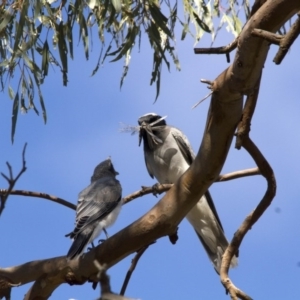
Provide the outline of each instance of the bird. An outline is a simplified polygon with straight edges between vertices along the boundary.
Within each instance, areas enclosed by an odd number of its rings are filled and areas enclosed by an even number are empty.
[[[138,118],[139,130],[139,146],[143,143],[145,164],[149,174],[152,178],[156,178],[160,184],[170,184],[175,183],[182,174],[187,170],[194,160],[195,156],[189,141],[182,131],[174,127],[167,125],[165,118],[155,113],[148,113]],[[228,242],[225,236],[224,230],[213,201],[208,190],[199,200],[186,216],[187,219],[193,227],[218,275],[220,271],[222,257],[228,245]],[[237,266],[238,261],[235,255],[231,262],[231,267]]]
[[[76,211],[76,220],[74,230],[65,236],[72,238],[73,242],[67,254],[67,258],[70,260],[78,258],[84,251],[87,245],[93,241],[102,231],[106,232],[106,228],[114,223],[121,209],[122,203],[122,188],[120,182],[115,178],[119,173],[115,170],[110,157],[97,165],[92,176],[90,185],[80,192],[78,196],[78,201]]]

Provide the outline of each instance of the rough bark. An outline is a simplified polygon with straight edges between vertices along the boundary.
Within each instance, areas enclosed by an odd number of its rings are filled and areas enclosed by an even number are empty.
[[[188,212],[196,203],[200,197],[218,177],[225,161],[237,124],[241,117],[243,102],[243,96],[251,93],[262,71],[269,48],[269,43],[250,34],[256,28],[274,32],[300,10],[300,0],[270,0],[263,4],[246,24],[238,39],[237,51],[232,65],[219,75],[212,84],[213,93],[202,142],[195,161],[190,168],[167,193],[148,213],[95,248],[78,260],[69,261],[64,257],[59,257],[38,261],[31,262],[15,267],[0,269],[0,289],[9,288],[10,284],[23,284],[36,281],[24,299],[47,299],[56,288],[62,283],[81,284],[89,280],[97,281],[96,275],[98,271],[93,262],[96,258],[101,264],[105,263],[109,268],[130,254],[157,239],[175,232],[178,225]]]

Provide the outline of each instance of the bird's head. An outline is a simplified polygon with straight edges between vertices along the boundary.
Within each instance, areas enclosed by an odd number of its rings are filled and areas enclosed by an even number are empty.
[[[99,178],[104,177],[108,175],[111,176],[115,176],[119,174],[114,168],[113,164],[110,157],[108,158],[97,165],[91,178],[91,182],[92,182],[99,179]]]
[[[149,145],[152,141],[154,144],[162,143],[162,141],[153,134],[153,129],[159,129],[159,127],[167,125],[165,119],[168,116],[161,117],[161,116],[154,113],[147,113],[139,118],[138,121],[139,127],[140,125],[139,132],[139,146],[141,143],[142,139],[146,140],[147,139],[149,143]]]

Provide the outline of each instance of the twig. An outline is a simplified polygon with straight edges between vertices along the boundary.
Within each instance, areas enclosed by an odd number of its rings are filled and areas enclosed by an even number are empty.
[[[0,197],[1,202],[0,205],[0,217],[5,207],[5,205],[9,195],[17,181],[20,177],[26,170],[27,169],[26,164],[25,157],[25,153],[27,145],[27,143],[24,144],[22,155],[22,168],[18,174],[14,179],[11,165],[7,162],[6,162],[9,172],[9,177],[2,173],[1,174],[8,182],[9,186],[5,194],[1,194]]]
[[[149,194],[160,194],[169,190],[173,185],[174,184],[156,184],[155,186],[149,187],[142,186],[142,189],[131,194],[123,198],[123,205],[128,203],[135,199],[143,196]],[[260,172],[258,168],[254,168],[250,169],[247,169],[219,175],[219,176],[215,182],[222,182],[249,176],[260,175]]]
[[[196,108],[196,107],[209,97],[212,95],[213,91],[211,92],[202,99],[192,106],[192,109]]]
[[[172,187],[173,184],[158,184],[154,186],[156,187],[148,187],[142,186],[142,189],[131,194],[123,198],[123,205],[128,203],[135,199],[151,193],[160,194],[168,190]]]
[[[75,210],[76,210],[76,205],[64,199],[55,196],[40,192],[21,190],[13,190],[9,191],[8,189],[0,189],[0,198],[7,194],[40,198],[49,200]],[[171,188],[173,184],[159,184],[154,187],[147,187],[143,186],[141,190],[135,192],[123,198],[123,204],[126,204],[137,198],[141,197],[148,194],[160,194],[167,191]],[[221,174],[215,182],[222,182],[230,180],[244,177],[248,176],[259,175],[260,173],[256,167],[251,169],[241,170],[226,174]]]
[[[244,177],[249,176],[259,175],[261,174],[259,168],[255,167],[257,168],[248,169],[237,171],[231,173],[223,174],[219,175],[219,178],[215,181],[218,182],[222,182],[235,179]]]
[[[11,190],[9,193],[11,195],[16,195],[32,197],[41,198],[46,199],[65,206],[70,208],[74,210],[76,210],[76,205],[65,200],[61,198],[51,195],[44,193],[31,191],[21,190]],[[0,189],[0,196],[4,195],[4,194],[8,193],[8,191],[7,189]]]
[[[260,37],[266,40],[271,43],[278,45],[279,45],[279,49],[276,55],[273,60],[277,65],[281,63],[290,48],[300,33],[300,15],[298,12],[298,18],[292,26],[289,31],[286,35],[282,35],[276,34],[263,30],[259,29],[255,29],[252,31],[252,35]]]
[[[129,282],[133,272],[134,271],[139,260],[143,254],[151,244],[156,243],[154,242],[152,243],[147,245],[143,247],[139,250],[137,252],[135,256],[132,260],[132,261],[131,265],[127,273],[123,284],[120,293],[120,295],[124,295]]]

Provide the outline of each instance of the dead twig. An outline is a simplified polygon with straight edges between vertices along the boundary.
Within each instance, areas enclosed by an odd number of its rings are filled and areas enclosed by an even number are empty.
[[[143,254],[147,249],[149,246],[155,243],[155,240],[154,242],[143,247],[139,250],[137,252],[135,256],[132,260],[131,266],[130,267],[128,271],[124,280],[124,282],[121,289],[120,294],[120,295],[124,295],[129,282],[132,275],[134,271],[139,260]]]
[[[233,51],[237,46],[238,42],[238,36],[233,42],[225,46],[220,47],[202,48],[194,48],[194,53],[197,54],[226,54],[226,57],[228,64],[230,61],[229,53]]]
[[[0,194],[0,201],[1,199],[0,208],[0,217],[5,207],[6,202],[14,186],[22,174],[26,171],[27,167],[26,168],[25,154],[27,143],[24,144],[22,155],[22,167],[20,171],[16,177],[14,179],[13,174],[13,173],[11,165],[7,162],[6,162],[9,172],[9,177],[5,175],[5,174],[1,172],[1,174],[7,181],[9,185],[8,190],[7,188],[6,193],[2,194]]]

